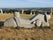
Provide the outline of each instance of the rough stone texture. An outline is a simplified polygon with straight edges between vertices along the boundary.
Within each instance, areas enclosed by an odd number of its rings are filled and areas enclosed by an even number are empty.
[[[49,28],[37,28],[37,27],[29,29],[23,28],[16,28],[18,29],[14,28],[7,27],[9,28],[5,27],[0,28],[0,40],[53,40],[53,17],[50,21],[50,26],[51,24],[50,28],[51,26],[50,30]]]

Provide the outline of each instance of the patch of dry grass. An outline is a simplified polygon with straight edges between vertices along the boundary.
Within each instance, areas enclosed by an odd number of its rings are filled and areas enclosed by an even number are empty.
[[[1,20],[6,20],[8,18],[13,17],[13,14],[0,14],[0,20],[3,21]]]
[[[15,16],[12,14],[0,14],[0,18],[1,22],[3,20],[5,20],[9,18]],[[20,16],[24,18],[28,18],[32,16],[33,15],[24,14],[20,14]]]
[[[53,17],[50,21],[51,26],[50,30],[49,28],[33,28],[29,29],[23,28],[18,28],[16,29],[17,28],[13,28],[7,27],[9,28],[5,27],[0,28],[0,40],[53,40]],[[33,15],[29,15],[23,14],[25,15],[20,15],[27,18],[28,17]],[[10,15],[11,15],[11,14],[10,13]],[[7,15],[7,17],[8,17],[8,16]],[[6,20],[6,17],[5,18]]]

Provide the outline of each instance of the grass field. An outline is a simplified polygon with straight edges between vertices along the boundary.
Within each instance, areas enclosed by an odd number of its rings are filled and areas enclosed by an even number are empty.
[[[9,28],[5,27],[0,28],[0,40],[53,40],[53,19],[52,17],[50,21],[49,21],[51,26],[50,27],[52,28],[48,29],[50,28],[34,28],[28,29],[24,28],[20,28],[14,29],[16,28],[11,28],[7,27]],[[7,14],[5,15],[4,13],[4,17],[1,13],[0,15],[0,19],[3,20],[7,19],[8,18],[14,16],[11,14]],[[27,18],[32,16],[33,15],[29,15],[23,14],[25,15],[21,15],[22,17]]]

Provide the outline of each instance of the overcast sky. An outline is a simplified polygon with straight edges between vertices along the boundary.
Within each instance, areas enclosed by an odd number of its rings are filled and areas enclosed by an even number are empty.
[[[0,0],[0,8],[27,8],[30,7],[28,8],[35,7],[53,7],[53,0]]]

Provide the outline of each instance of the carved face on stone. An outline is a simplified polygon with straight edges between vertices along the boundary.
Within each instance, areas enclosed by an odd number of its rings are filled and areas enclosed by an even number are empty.
[[[15,12],[14,16],[16,17],[20,17],[20,13],[19,12]]]

